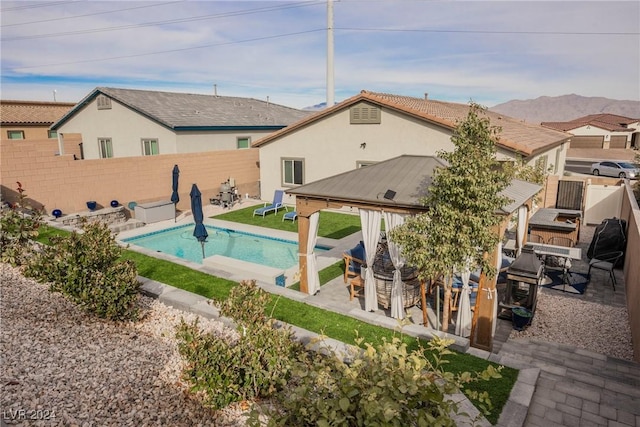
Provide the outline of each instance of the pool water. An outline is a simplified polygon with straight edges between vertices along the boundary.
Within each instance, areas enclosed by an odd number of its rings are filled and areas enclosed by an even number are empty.
[[[210,226],[206,226],[209,235],[204,245],[205,257],[220,255],[245,261],[281,269],[288,269],[298,264],[298,243],[294,241],[274,238],[229,229]],[[201,264],[203,259],[201,245],[193,235],[194,225],[190,224],[124,239],[123,242],[175,256],[193,262]],[[328,247],[316,246],[315,251],[316,253],[328,250]]]

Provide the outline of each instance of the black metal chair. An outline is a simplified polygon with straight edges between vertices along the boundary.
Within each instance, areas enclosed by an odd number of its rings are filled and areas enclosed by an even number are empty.
[[[589,282],[591,278],[591,272],[592,268],[609,272],[613,287],[614,292],[615,290],[616,280],[615,278],[614,269],[617,262],[625,253],[621,251],[617,251],[598,255],[590,260],[589,265],[588,274]]]

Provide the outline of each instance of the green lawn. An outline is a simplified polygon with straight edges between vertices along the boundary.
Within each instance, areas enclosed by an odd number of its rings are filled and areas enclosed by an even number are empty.
[[[273,317],[284,322],[348,343],[353,344],[356,337],[356,332],[368,342],[375,345],[394,336],[400,336],[398,332],[357,320],[351,317],[318,308],[280,296],[272,295],[267,311]],[[141,276],[219,301],[228,297],[230,291],[237,283],[166,261],[155,258],[126,249],[122,257],[134,261]],[[487,391],[494,406],[494,412],[486,418],[493,424],[497,423],[499,415],[517,378],[518,370],[505,367],[502,371],[502,378],[471,384],[469,388],[479,392]],[[498,366],[493,363],[470,355],[455,352],[449,358],[449,362],[446,368],[449,372],[481,371],[489,365]],[[342,263],[339,262],[328,267],[320,272],[321,282],[324,283],[342,274]],[[40,231],[39,241],[49,244],[49,237],[53,235],[63,235],[67,232],[43,226]],[[419,346],[417,339],[407,336],[401,336],[411,350]]]
[[[285,211],[280,209],[277,214],[271,213],[264,216],[253,216],[253,211],[261,205],[257,205],[225,213],[211,217],[217,219],[270,228],[285,231],[298,232],[298,221],[281,221]],[[335,239],[340,239],[361,230],[361,228],[359,216],[332,212],[323,212],[320,213],[318,236]],[[289,207],[289,212],[294,208]]]

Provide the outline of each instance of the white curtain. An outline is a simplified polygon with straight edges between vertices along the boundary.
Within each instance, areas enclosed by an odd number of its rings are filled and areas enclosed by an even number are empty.
[[[492,333],[492,337],[495,336],[496,329],[497,323],[498,305],[497,290],[497,281],[500,270],[502,266],[502,260],[503,254],[502,252],[503,246],[501,241],[499,241],[497,250],[496,265],[497,270],[496,275],[493,280],[495,281],[496,285],[494,288],[493,295],[488,295],[493,298],[493,312]]]
[[[360,215],[363,239],[365,245],[366,259],[366,263],[368,268],[364,269],[365,289],[364,288],[365,302],[365,311],[375,311],[378,307],[375,279],[372,267],[375,257],[380,232],[381,214],[379,211],[360,209]]]
[[[404,302],[404,284],[401,277],[401,270],[405,264],[405,260],[400,251],[400,247],[396,244],[388,237],[387,241],[390,257],[395,268],[390,300],[391,304],[391,318],[402,319],[405,317]],[[404,224],[404,215],[396,213],[384,212],[385,228],[387,232],[387,236],[389,236],[389,231],[398,226]]]
[[[319,212],[314,212],[309,218],[309,226],[306,251],[307,265],[307,271],[308,291],[310,295],[316,294],[320,289],[320,284],[318,272],[316,254],[313,252],[317,242],[317,236],[319,221]]]
[[[518,208],[518,220],[516,233],[517,245],[516,243],[517,249],[517,255],[520,255],[523,244],[526,231],[525,227],[526,227],[527,212],[528,212],[527,208],[524,204]]]
[[[469,337],[471,333],[472,318],[472,314],[470,302],[471,287],[469,285],[470,276],[471,274],[469,265],[467,265],[464,271],[461,275],[462,282],[463,284],[459,300],[459,304],[456,323],[455,334],[464,337]]]

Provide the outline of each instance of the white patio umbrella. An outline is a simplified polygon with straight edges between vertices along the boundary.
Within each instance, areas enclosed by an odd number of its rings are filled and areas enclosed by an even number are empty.
[[[391,238],[388,238],[388,247],[391,260],[395,268],[393,278],[393,282],[390,299],[391,307],[391,318],[402,319],[405,317],[404,302],[404,282],[402,281],[401,270],[405,264],[405,260],[400,251],[400,247],[393,242]],[[387,233],[394,228],[404,224],[404,215],[396,213],[384,212],[385,225]]]
[[[365,311],[377,311],[378,305],[375,280],[372,266],[374,261],[379,237],[381,220],[381,212],[372,210],[360,209],[360,215],[363,239],[365,247],[367,268],[363,268],[365,284],[364,288],[365,302]]]
[[[310,295],[316,294],[320,289],[320,283],[318,274],[316,254],[313,252],[317,242],[317,235],[319,223],[319,212],[316,212],[309,216],[309,226],[306,251],[307,263],[307,273],[308,291]]]

